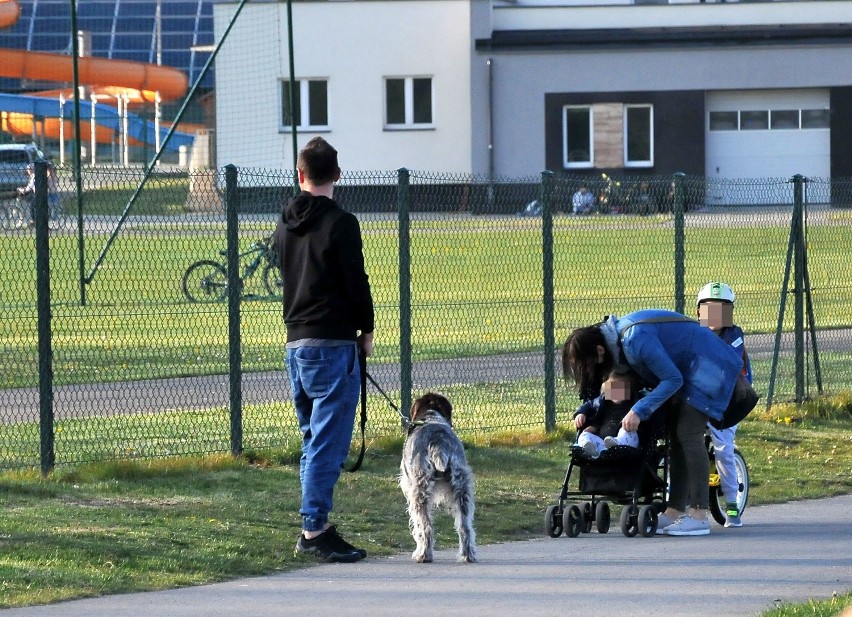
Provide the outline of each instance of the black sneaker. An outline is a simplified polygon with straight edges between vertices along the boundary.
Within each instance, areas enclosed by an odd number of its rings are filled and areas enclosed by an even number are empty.
[[[307,539],[301,533],[296,545],[295,552],[314,556],[323,561],[350,563],[358,561],[366,557],[366,551],[355,547],[344,540],[337,532],[335,527],[331,526],[321,534],[311,539]]]

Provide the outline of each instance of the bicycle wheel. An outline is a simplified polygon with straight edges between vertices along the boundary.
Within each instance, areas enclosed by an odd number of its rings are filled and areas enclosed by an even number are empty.
[[[736,470],[738,485],[738,490],[736,500],[738,510],[741,516],[746,507],[749,490],[749,472],[745,461],[739,450],[735,448],[734,453],[734,465]],[[715,521],[720,525],[724,525],[726,521],[726,501],[719,483],[714,483],[710,487],[710,511]]]
[[[283,298],[283,279],[280,270],[276,264],[268,263],[264,268],[262,277],[264,286],[269,295],[281,299]]]
[[[4,230],[9,231],[19,229],[24,226],[24,214],[16,204],[3,204],[0,208],[0,226]]]
[[[219,263],[208,260],[202,260],[192,264],[185,272],[182,279],[182,289],[185,296],[190,302],[212,302],[221,301],[226,297],[227,289],[227,274],[225,268]]]

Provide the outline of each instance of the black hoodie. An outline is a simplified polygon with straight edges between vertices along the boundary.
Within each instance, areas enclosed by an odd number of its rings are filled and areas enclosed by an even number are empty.
[[[334,200],[302,191],[285,205],[273,236],[273,246],[278,255],[283,281],[283,312],[288,342],[309,338],[345,340],[355,340],[359,332],[368,333],[374,331],[374,309],[368,277],[365,269],[359,223],[355,216],[341,209]]]

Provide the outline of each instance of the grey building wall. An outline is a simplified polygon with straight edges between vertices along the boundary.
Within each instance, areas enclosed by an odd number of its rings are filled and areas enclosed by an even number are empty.
[[[511,48],[493,48],[488,40],[478,40],[476,47],[481,58],[492,58],[492,114],[494,174],[513,177],[533,176],[554,163],[551,149],[553,124],[548,118],[548,95],[631,92],[696,93],[708,90],[778,89],[826,87],[849,87],[852,83],[852,44],[758,44],[726,47],[723,43],[690,46],[682,44],[661,46],[573,49],[546,51],[528,45]],[[674,134],[677,127],[666,129],[659,121],[654,129]],[[474,109],[487,109],[487,101],[474,101]],[[687,118],[685,111],[678,119],[683,129]],[[655,153],[656,157],[668,157],[659,146]],[[473,169],[478,173],[488,173],[484,166]]]

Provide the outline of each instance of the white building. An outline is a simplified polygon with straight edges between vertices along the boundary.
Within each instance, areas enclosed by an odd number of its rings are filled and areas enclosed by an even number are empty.
[[[599,176],[602,171],[660,175],[682,172],[714,178],[785,177],[798,173],[814,177],[852,177],[852,0],[703,3],[687,1],[563,0],[360,0],[337,2],[307,0],[293,3],[295,73],[301,97],[299,144],[320,133],[341,152],[341,165],[349,170],[392,170],[402,167],[424,171],[516,177],[536,175],[544,169]],[[217,59],[217,164],[292,169],[292,145],[282,93],[287,91],[289,68],[286,3],[247,3]],[[214,15],[217,40],[234,12],[233,2],[217,5]]]

